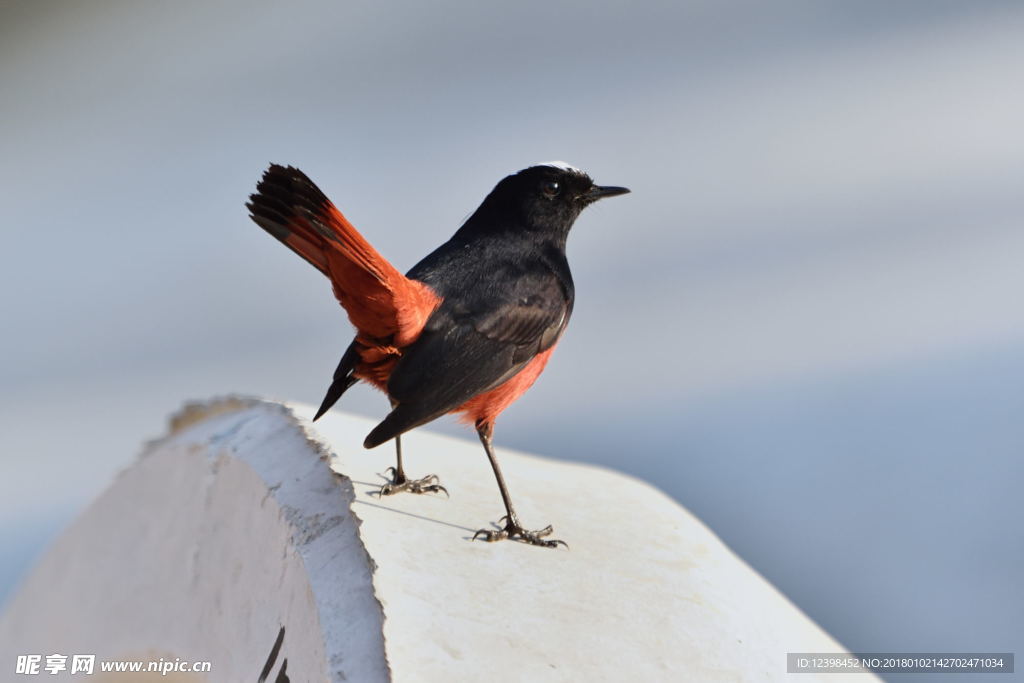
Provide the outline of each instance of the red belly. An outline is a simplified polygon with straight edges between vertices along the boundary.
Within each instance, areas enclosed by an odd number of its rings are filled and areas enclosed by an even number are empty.
[[[471,399],[453,411],[463,413],[460,419],[478,426],[486,425],[492,426],[497,416],[528,390],[543,371],[555,347],[553,346],[536,356],[514,376],[499,386]]]

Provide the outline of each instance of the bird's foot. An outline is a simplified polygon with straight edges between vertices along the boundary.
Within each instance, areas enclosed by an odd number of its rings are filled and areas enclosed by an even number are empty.
[[[560,544],[568,548],[568,544],[561,540],[544,538],[554,532],[550,525],[540,530],[532,531],[524,529],[514,517],[504,516],[498,523],[505,522],[504,528],[496,530],[480,529],[474,534],[473,539],[482,538],[486,541],[493,542],[506,539],[519,541],[545,547],[556,547]]]
[[[382,486],[379,491],[380,496],[388,496],[403,492],[407,492],[416,494],[435,493],[443,492],[449,498],[448,490],[439,483],[437,475],[432,474],[420,479],[409,479],[403,475],[401,477],[394,467],[389,467],[386,472],[391,472],[392,480]]]

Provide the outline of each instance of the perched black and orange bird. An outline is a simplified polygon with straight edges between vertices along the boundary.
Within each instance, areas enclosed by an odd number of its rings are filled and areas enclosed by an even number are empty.
[[[498,415],[527,390],[543,370],[569,320],[574,304],[574,287],[565,252],[569,230],[584,207],[602,198],[629,193],[626,188],[595,185],[587,174],[560,161],[530,167],[503,179],[451,239],[403,275],[374,249],[304,173],[295,168],[270,165],[247,205],[255,222],[326,275],[357,332],[335,371],[333,381],[314,420],[320,417],[359,379],[385,391],[392,404],[391,413],[365,437],[364,446],[370,449],[394,438],[398,460],[391,480],[380,493],[442,491],[435,475],[409,480],[403,468],[400,435],[448,413],[459,413],[475,426],[495,474],[506,510],[500,530],[480,530],[475,536],[491,541],[509,538],[552,548],[562,541],[548,540],[552,527],[530,532],[519,523],[492,447],[493,426]]]

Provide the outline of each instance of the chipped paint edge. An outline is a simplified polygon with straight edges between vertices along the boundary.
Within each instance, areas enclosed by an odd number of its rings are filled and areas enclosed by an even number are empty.
[[[181,435],[189,429],[202,423],[222,416],[254,409],[260,409],[283,416],[291,427],[296,429],[325,465],[332,476],[337,478],[348,507],[348,513],[354,518],[356,533],[369,569],[373,598],[380,612],[384,664],[388,679],[393,681],[393,672],[389,656],[388,644],[383,625],[387,618],[377,579],[378,566],[362,541],[361,528],[364,522],[354,507],[356,495],[352,480],[333,466],[337,460],[333,451],[309,421],[300,418],[288,404],[270,399],[243,395],[229,394],[205,400],[190,400],[169,417],[167,434],[147,442],[143,451],[142,457],[165,442]],[[306,557],[301,551],[306,542],[293,534],[292,541],[299,553],[301,561],[306,565]],[[322,606],[317,598],[318,618],[323,624],[321,616]],[[291,523],[291,510],[282,505],[282,509],[287,512]],[[325,653],[329,647],[325,639]],[[298,528],[292,523],[293,530]],[[328,664],[331,658],[328,654]]]

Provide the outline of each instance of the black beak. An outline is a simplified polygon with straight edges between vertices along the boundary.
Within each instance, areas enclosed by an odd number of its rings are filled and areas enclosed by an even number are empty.
[[[593,185],[589,191],[585,193],[582,197],[588,203],[593,202],[606,197],[610,197],[625,194],[630,192],[629,188],[614,186],[599,186]]]

